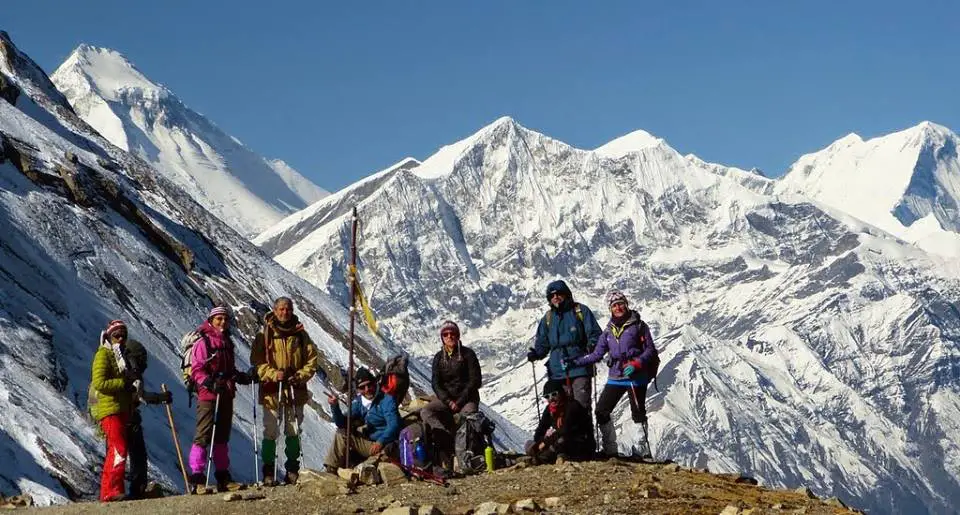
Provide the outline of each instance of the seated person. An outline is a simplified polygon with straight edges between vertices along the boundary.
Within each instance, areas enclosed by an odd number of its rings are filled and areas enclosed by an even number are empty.
[[[356,374],[357,388],[360,392],[351,404],[352,427],[350,436],[346,435],[346,419],[335,396],[327,395],[335,425],[341,430],[336,433],[334,442],[325,461],[326,470],[335,473],[336,469],[344,465],[344,458],[347,452],[348,439],[351,456],[358,455],[364,458],[374,456],[382,452],[385,446],[397,440],[401,428],[401,424],[397,404],[393,396],[379,390],[377,378],[366,368],[361,367]]]
[[[453,470],[454,436],[457,430],[454,415],[458,413],[464,415],[477,412],[479,407],[479,389],[481,385],[481,370],[477,356],[471,349],[461,344],[459,327],[452,320],[443,322],[440,332],[442,347],[435,355],[432,362],[432,385],[436,396],[420,412],[421,419],[430,432],[431,439],[436,445],[436,462],[449,472]]]
[[[594,453],[594,443],[591,418],[588,411],[583,406],[569,398],[563,387],[562,381],[550,380],[544,385],[543,394],[548,404],[541,417],[532,442],[527,446],[527,454],[539,463],[553,463],[559,457],[574,461],[591,459]]]

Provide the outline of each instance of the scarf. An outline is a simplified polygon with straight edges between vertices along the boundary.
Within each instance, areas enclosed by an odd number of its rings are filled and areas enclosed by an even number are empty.
[[[120,343],[115,345],[105,332],[101,332],[101,346],[111,350],[115,358],[119,370],[121,374],[124,374],[128,368]]]

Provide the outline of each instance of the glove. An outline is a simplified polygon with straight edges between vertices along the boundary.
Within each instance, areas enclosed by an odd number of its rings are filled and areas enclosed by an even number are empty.
[[[570,367],[571,368],[575,367],[576,363],[576,358],[572,358],[568,357],[561,360],[561,366],[563,371],[567,371]]]
[[[255,366],[251,366],[246,372],[252,383],[260,383],[260,379],[259,375]]]
[[[144,402],[148,404],[172,404],[173,397],[172,392],[169,391],[165,392],[144,392],[143,397]]]
[[[527,360],[531,362],[537,361],[539,358],[535,350],[536,349],[530,348],[527,354]]]
[[[638,369],[640,364],[636,361],[631,361],[625,366],[623,370],[624,376],[629,377],[633,375]]]
[[[226,379],[218,379],[215,383],[213,390],[214,393],[219,394],[226,394],[229,390],[229,385]]]
[[[244,385],[248,385],[253,382],[252,378],[245,372],[237,371],[234,375],[234,380],[237,384]]]
[[[218,382],[216,378],[212,376],[208,376],[201,384],[200,386],[205,389],[211,392],[216,392],[216,386]]]

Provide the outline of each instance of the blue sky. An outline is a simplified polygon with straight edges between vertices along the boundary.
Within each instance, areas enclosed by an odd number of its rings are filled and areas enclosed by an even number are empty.
[[[118,49],[154,80],[171,88],[183,101],[265,156],[283,158],[323,187],[334,190],[410,155],[421,159],[503,115],[511,115],[521,124],[582,148],[592,148],[639,127],[666,139],[674,148],[720,164],[762,168],[768,175],[779,175],[801,154],[813,151],[852,131],[868,138],[931,120],[957,130],[960,126],[960,40],[957,36],[960,3],[946,0],[906,2],[813,1],[655,2],[509,1],[313,2],[263,1],[146,2],[91,0],[82,2],[4,1],[0,26],[49,73],[81,42]]]

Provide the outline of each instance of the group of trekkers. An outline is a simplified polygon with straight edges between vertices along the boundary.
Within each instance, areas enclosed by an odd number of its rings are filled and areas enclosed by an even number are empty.
[[[238,370],[231,332],[231,312],[225,307],[215,306],[201,325],[184,337],[186,386],[197,394],[195,431],[184,472],[192,492],[206,491],[212,464],[217,491],[228,491],[244,487],[232,480],[228,447],[237,385],[258,384],[258,403],[262,406],[263,430],[259,456],[264,485],[297,484],[302,457],[300,438],[305,406],[312,397],[306,386],[318,371],[318,350],[295,314],[293,300],[281,296],[274,303],[252,345],[249,370]],[[646,387],[660,365],[649,329],[619,290],[606,295],[612,317],[603,331],[590,308],[576,302],[564,281],[554,281],[546,289],[550,307],[537,326],[535,343],[526,356],[531,362],[547,357],[548,380],[541,391],[547,406],[538,415],[539,424],[525,451],[536,462],[551,462],[561,457],[575,461],[598,457],[591,407],[594,364],[608,355],[609,379],[593,409],[602,441],[600,456],[617,456],[616,433],[611,415],[622,396],[628,392],[633,420],[642,427],[632,453],[650,458],[644,403]],[[338,429],[323,465],[328,473],[371,457],[390,458],[405,467],[443,478],[479,470],[472,463],[479,453],[480,466],[493,467],[483,445],[492,446],[493,423],[486,423],[479,409],[482,374],[476,352],[462,344],[460,326],[448,319],[440,327],[441,347],[432,360],[433,397],[419,405],[419,422],[413,424],[399,411],[406,389],[388,369],[379,375],[361,366],[353,376],[358,395],[349,401],[350,430],[338,396],[327,392],[332,417]],[[141,344],[129,338],[125,322],[113,319],[104,330],[93,362],[89,409],[106,438],[107,449],[102,474],[100,500],[105,502],[158,496],[159,489],[147,482],[147,462],[138,405],[172,403],[171,392],[145,392],[142,386],[147,354]],[[462,452],[476,436],[462,433],[473,424],[490,429],[476,429],[484,441],[477,453]],[[282,426],[284,441],[283,477],[279,475],[277,440]],[[130,493],[123,488],[126,460],[130,461]]]

